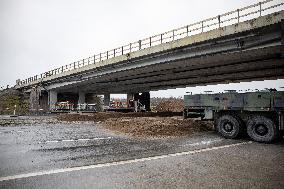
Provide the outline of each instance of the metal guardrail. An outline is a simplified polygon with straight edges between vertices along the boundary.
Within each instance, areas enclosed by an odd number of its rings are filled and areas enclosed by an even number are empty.
[[[17,85],[21,86],[32,82],[37,81],[50,76],[77,69],[88,65],[97,63],[102,61],[108,59],[123,55],[161,44],[167,43],[176,40],[193,35],[201,33],[215,29],[245,21],[265,15],[276,11],[277,8],[283,9],[284,2],[277,2],[277,0],[266,0],[261,2],[251,5],[207,19],[182,27],[175,29],[156,35],[127,44],[111,50],[106,51],[102,53],[96,54],[92,56],[72,63],[29,78],[24,80],[18,81]]]

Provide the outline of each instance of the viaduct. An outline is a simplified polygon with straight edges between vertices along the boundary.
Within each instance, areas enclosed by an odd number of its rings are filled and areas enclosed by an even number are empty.
[[[144,39],[95,55],[23,80],[17,80],[16,89],[30,93],[30,98],[32,109],[42,108],[52,110],[57,101],[70,101],[75,103],[82,103],[86,102],[90,94],[104,95],[105,104],[109,103],[111,93],[127,94],[128,99],[134,97],[143,100],[148,110],[150,105],[150,96],[149,91],[182,87],[235,82],[274,79],[284,78],[284,2],[272,0],[267,0],[211,18]]]

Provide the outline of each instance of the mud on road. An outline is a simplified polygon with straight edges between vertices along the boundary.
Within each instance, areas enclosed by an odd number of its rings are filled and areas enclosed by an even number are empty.
[[[106,129],[111,132],[122,135],[128,135],[136,137],[169,137],[188,136],[194,133],[210,131],[214,130],[213,129],[213,123],[209,121],[204,121],[189,119],[184,120],[181,116],[176,116],[176,113],[168,112],[164,112],[156,113],[149,112],[145,113],[105,113],[83,114],[63,114],[56,116],[24,116],[16,117],[4,116],[0,116],[0,126],[4,127],[13,126],[17,126],[24,125],[29,126],[57,124],[75,124],[82,123],[92,125],[96,127],[101,127],[101,129]]]
[[[180,117],[168,117],[164,118],[158,117],[138,117],[134,118],[128,117],[123,118],[112,118],[108,119],[102,124],[105,128],[116,132],[130,135],[138,137],[155,137],[184,136],[188,136],[194,133],[200,132],[209,131],[213,130],[213,126],[212,122],[204,122],[196,120],[192,120],[190,119],[184,120]]]
[[[194,133],[200,132],[209,131],[213,130],[213,123],[209,121],[204,121],[189,119],[184,120],[181,116],[174,116],[178,114],[171,112],[161,112],[157,113],[149,112],[144,113],[98,113],[86,115],[74,114],[63,114],[58,116],[58,120],[65,121],[88,121],[101,122],[101,127],[120,134],[125,134],[137,137],[163,137],[188,136]]]

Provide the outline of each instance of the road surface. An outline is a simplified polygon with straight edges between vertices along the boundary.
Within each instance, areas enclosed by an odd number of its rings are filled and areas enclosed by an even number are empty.
[[[0,127],[0,188],[120,188],[251,188],[284,188],[284,141],[282,140],[274,144],[262,144],[245,140],[233,140],[223,139],[213,132],[201,133],[188,137],[155,139],[151,138],[136,138],[115,134],[101,128],[99,124],[81,123],[46,123],[38,124],[31,125],[13,125]]]

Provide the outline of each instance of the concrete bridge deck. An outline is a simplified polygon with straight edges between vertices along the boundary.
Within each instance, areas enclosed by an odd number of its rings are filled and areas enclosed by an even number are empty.
[[[283,36],[282,31],[281,21],[284,17],[284,11],[282,11],[253,20],[211,31],[153,47],[126,55],[102,61],[96,64],[91,64],[84,67],[48,77],[30,84],[38,84],[43,83],[48,90],[55,89],[62,91],[74,91],[74,88],[91,92],[106,93],[142,92],[144,91],[164,89],[175,87],[193,86],[216,83],[224,83],[252,80],[274,79],[283,78],[283,70],[284,62],[281,56],[283,52],[281,49],[283,45],[281,41]]]
[[[27,90],[37,86],[49,92],[55,91],[57,93],[92,93],[99,94],[122,93],[136,93],[164,89],[220,83],[284,78],[284,12],[283,7],[284,3],[275,3],[270,6],[263,8],[266,3],[276,2],[269,0],[240,9],[190,25],[132,43],[127,46],[123,46],[68,65],[22,81],[18,81],[16,88]],[[240,19],[245,17],[257,14],[256,18],[241,22]],[[281,7],[281,10],[276,12],[270,10],[276,7]],[[249,13],[241,15],[242,10]],[[224,25],[227,21],[229,25]],[[270,14],[264,14],[270,11]]]

